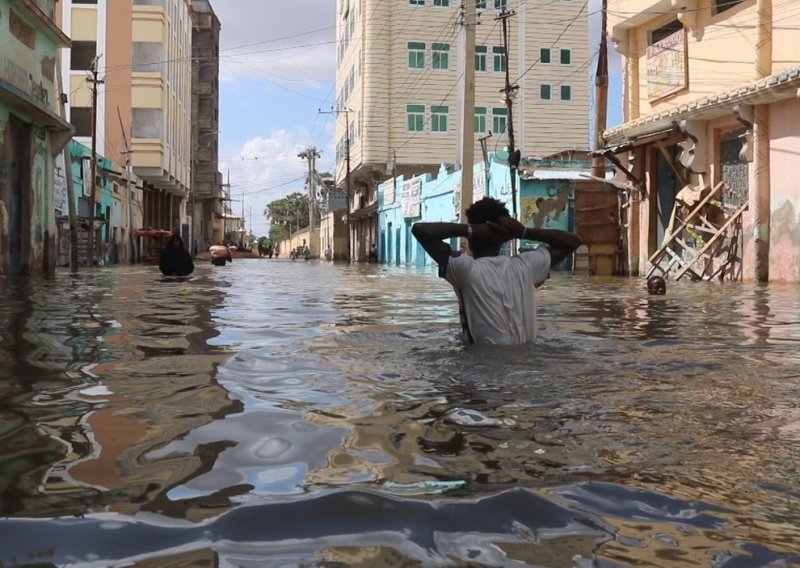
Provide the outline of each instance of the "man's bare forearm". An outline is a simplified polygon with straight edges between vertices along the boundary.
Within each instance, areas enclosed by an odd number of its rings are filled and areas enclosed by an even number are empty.
[[[523,239],[541,242],[552,247],[566,250],[573,251],[579,247],[581,243],[580,237],[576,234],[561,230],[553,229],[548,229],[526,228],[522,237]]]
[[[419,238],[421,237],[442,240],[457,237],[467,237],[468,231],[466,224],[437,222],[420,222],[414,224],[412,228],[413,234]]]

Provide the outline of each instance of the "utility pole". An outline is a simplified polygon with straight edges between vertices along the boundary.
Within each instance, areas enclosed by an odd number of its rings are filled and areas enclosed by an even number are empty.
[[[71,272],[78,272],[79,258],[77,215],[75,204],[75,198],[73,186],[72,163],[69,148],[69,144],[64,146],[62,153],[65,165],[65,176],[66,180],[70,247],[69,261]],[[58,84],[60,107],[60,115],[62,119],[66,121],[66,105],[68,102],[67,96],[63,91],[63,80],[61,66],[61,59],[57,55],[56,60],[56,75]]]
[[[345,181],[347,197],[347,214],[346,218],[347,230],[347,249],[346,251],[348,263],[352,261],[351,251],[352,247],[351,242],[352,238],[351,231],[351,204],[352,198],[351,193],[351,173],[350,150],[349,113],[353,112],[346,108],[342,109],[332,109],[333,110],[326,112],[319,110],[319,114],[330,114],[335,115],[344,114],[346,122],[345,137],[345,154],[346,166]]]
[[[130,156],[132,152],[129,147],[126,134],[119,107],[117,107],[118,118],[125,147],[126,165],[126,170],[127,192],[129,203],[128,207],[130,246],[131,246],[129,262],[133,264],[137,262],[136,239],[134,225],[134,214],[133,210],[134,204],[134,196],[132,184],[132,165]]]
[[[501,91],[504,95],[507,112],[508,158],[512,198],[512,214],[514,219],[518,219],[516,183],[518,167],[521,159],[521,152],[516,149],[513,124],[513,102],[519,87],[510,83],[510,61],[509,54],[510,50],[509,33],[509,19],[516,14],[504,9],[496,19],[501,19],[503,48],[503,56],[505,64],[505,85]],[[516,252],[517,243],[515,239],[512,243],[512,254]]]
[[[225,197],[222,201],[223,217],[223,227],[222,244],[227,244],[226,240],[227,238],[227,215],[228,203],[230,200],[230,172],[228,168],[227,173],[227,183],[221,185],[225,188]]]
[[[601,34],[595,82],[595,127],[594,132],[595,152],[597,152],[604,146],[603,133],[606,128],[607,120],[608,74],[607,35],[607,0],[602,0],[602,6],[601,11],[602,15]],[[605,157],[596,154],[593,158],[591,172],[593,177],[605,178]]]
[[[315,161],[321,155],[316,148],[312,146],[303,151],[298,154],[299,158],[308,160],[308,187],[309,217],[309,244],[312,258],[318,257],[318,239],[313,238],[316,230],[316,181],[317,177]]]
[[[244,248],[244,239],[245,231],[244,233],[245,218],[244,211],[245,195],[246,194],[242,193],[241,208],[241,218],[240,243],[240,248]]]
[[[461,182],[459,222],[466,223],[466,211],[473,202],[473,176],[474,154],[475,88],[475,39],[477,22],[476,9],[476,4],[474,0],[462,0],[460,8],[460,48],[459,67],[461,72],[460,77],[459,102],[460,118],[459,123],[460,135],[458,139],[458,160],[461,171]]]
[[[96,136],[97,122],[97,113],[98,85],[105,81],[98,79],[98,64],[100,56],[98,55],[93,60],[90,67],[91,77],[86,80],[92,85],[91,145],[90,179],[89,212],[88,255],[87,263],[90,267],[94,265],[94,235],[96,175],[97,163],[96,156],[97,134]]]

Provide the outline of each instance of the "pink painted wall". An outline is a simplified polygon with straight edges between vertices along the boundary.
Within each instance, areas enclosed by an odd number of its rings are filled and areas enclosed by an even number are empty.
[[[770,129],[771,147],[770,152],[771,168],[770,276],[770,281],[787,281],[800,282],[800,99],[796,98],[770,105]]]

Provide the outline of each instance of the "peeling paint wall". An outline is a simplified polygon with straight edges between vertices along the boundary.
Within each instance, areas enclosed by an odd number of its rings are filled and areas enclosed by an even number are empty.
[[[24,4],[0,0],[0,78],[0,89],[4,91],[3,101],[0,105],[0,272],[49,272],[55,269],[55,236],[56,230],[53,188],[54,162],[52,134],[35,118],[43,113],[53,114],[55,102],[54,67],[57,48],[51,36],[42,32],[43,23],[30,15]],[[50,15],[49,8],[44,14]]]
[[[770,151],[771,169],[771,211],[770,234],[770,280],[800,282],[800,174],[800,99],[790,99],[770,106],[770,123],[771,145]]]

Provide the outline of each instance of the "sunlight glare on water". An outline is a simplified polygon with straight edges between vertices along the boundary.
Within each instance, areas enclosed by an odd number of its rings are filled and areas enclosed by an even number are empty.
[[[238,260],[228,267],[201,266],[188,282],[161,282],[154,267],[124,267],[2,282],[0,354],[0,566],[46,563],[59,566],[151,566],[193,561],[222,566],[304,565],[559,566],[800,566],[800,286],[670,282],[667,297],[648,297],[642,280],[583,278],[555,273],[540,292],[540,341],[525,347],[463,346],[453,292],[431,269],[262,260]]]

